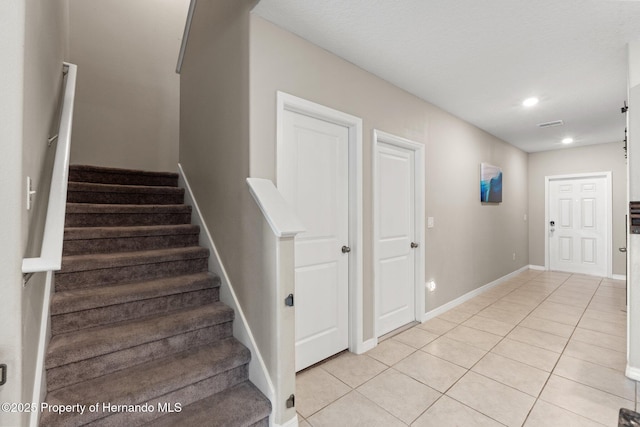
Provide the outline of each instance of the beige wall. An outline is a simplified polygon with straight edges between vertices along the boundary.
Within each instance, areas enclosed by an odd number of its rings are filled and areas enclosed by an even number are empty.
[[[78,65],[78,88],[71,157],[72,163],[155,170],[175,171],[178,159],[179,111],[179,77],[175,71],[189,0],[104,0],[98,1],[70,0],[70,20],[69,60]]]
[[[0,211],[0,242],[0,270],[2,274],[2,308],[0,312],[0,361],[8,365],[8,383],[0,388],[0,402],[30,402],[33,379],[36,337],[33,333],[39,324],[42,298],[42,275],[36,275],[26,288],[22,287],[21,263],[24,256],[32,253],[29,248],[30,233],[42,231],[43,209],[36,209],[27,213],[25,203],[25,188],[26,176],[33,177],[36,187],[48,185],[48,174],[43,168],[48,152],[46,138],[55,115],[55,107],[61,76],[65,42],[66,0],[55,0],[44,2],[36,0],[0,2],[0,54],[7,65],[0,80],[0,92],[2,96],[0,103],[0,132],[3,136],[3,142],[0,146],[0,156],[7,160],[0,170],[0,185],[2,189],[3,207]],[[27,417],[17,413],[0,412],[0,425],[24,425]],[[46,204],[46,192],[38,191],[36,204]]]
[[[426,231],[426,278],[436,280],[439,289],[426,295],[426,307],[428,311],[528,264],[528,246],[527,225],[522,218],[527,211],[527,154],[512,146],[312,44],[256,16],[251,17],[251,155],[250,176],[276,180],[276,91],[280,90],[362,118],[364,127],[364,272],[365,340],[373,336],[371,240],[372,230],[371,206],[372,200],[371,137],[374,128],[426,144],[426,215],[435,217],[435,228]],[[479,168],[482,161],[502,166],[505,179],[503,204],[482,206],[479,200]],[[511,259],[515,251],[516,261]]]
[[[612,221],[613,243],[613,274],[625,275],[625,255],[619,252],[617,248],[626,246],[625,235],[626,194],[627,190],[626,179],[626,165],[622,142],[618,142],[529,154],[529,204],[530,208],[529,231],[529,243],[530,265],[545,266],[545,176],[608,171],[612,171],[612,182],[613,192],[612,196],[613,212]],[[624,133],[621,129],[621,138]]]
[[[23,213],[26,217],[23,223],[23,240],[26,247],[23,252],[25,256],[39,256],[46,213],[53,161],[57,142],[47,147],[47,138],[57,131],[59,117],[58,106],[60,98],[63,62],[66,58],[66,44],[68,36],[68,0],[55,0],[44,2],[37,0],[26,0],[24,115],[23,152],[23,175],[32,177],[36,191],[33,208],[27,213],[23,202]],[[22,401],[31,401],[33,389],[39,335],[43,304],[45,274],[41,273],[33,276],[24,290],[22,302],[23,360],[23,380]]]
[[[7,160],[0,169],[0,187],[2,191],[2,208],[0,212],[0,269],[2,276],[1,288],[3,307],[0,312],[0,360],[8,366],[7,384],[0,388],[0,402],[20,402],[22,397],[21,376],[21,313],[22,305],[21,264],[23,246],[22,241],[22,206],[23,184],[22,169],[23,91],[25,12],[25,1],[5,1],[0,3],[0,54],[5,65],[0,82],[0,92],[2,96],[0,103],[0,133],[4,141],[0,144],[0,157]],[[18,414],[0,412],[0,425],[20,425],[22,417]]]

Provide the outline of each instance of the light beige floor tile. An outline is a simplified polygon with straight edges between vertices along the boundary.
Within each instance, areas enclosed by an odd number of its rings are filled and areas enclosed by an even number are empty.
[[[470,408],[455,400],[444,395],[411,425],[413,427],[486,427],[502,427],[504,425]]]
[[[613,314],[626,313],[625,308],[625,304],[618,304],[614,305],[606,304],[595,303],[592,301],[589,305],[587,309],[592,309]]]
[[[592,303],[606,305],[621,307],[624,307],[625,303],[625,297],[623,296],[618,297],[602,296],[597,295],[592,298]]]
[[[386,365],[366,355],[359,355],[349,352],[345,352],[339,356],[321,365],[322,368],[346,384],[354,388],[369,380],[386,369]]]
[[[560,359],[556,367],[553,372],[554,374],[615,395],[630,400],[635,400],[635,382],[627,378],[623,372],[585,361],[564,355]]]
[[[484,350],[489,350],[495,346],[502,338],[501,336],[478,330],[461,325],[453,329],[443,336],[480,348]]]
[[[394,366],[395,369],[403,373],[440,392],[444,392],[461,377],[465,374],[466,369],[421,351],[419,351],[409,356]]]
[[[467,320],[462,325],[487,332],[492,333],[496,335],[504,336],[507,334],[513,329],[515,325],[508,323],[503,322],[485,317],[479,316],[474,316]]]
[[[440,335],[444,334],[458,325],[457,323],[447,321],[438,317],[436,317],[425,322],[417,326],[427,331],[435,334]]]
[[[405,424],[356,391],[353,391],[307,419],[313,427],[398,427],[405,426]]]
[[[545,296],[539,295],[535,295],[531,293],[526,294],[521,292],[516,291],[502,298],[501,301],[505,301],[514,303],[525,306],[531,309],[535,308],[541,301],[545,299]]]
[[[311,427],[311,425],[305,420],[299,420],[298,426],[301,427]]]
[[[585,329],[578,327],[571,338],[573,340],[587,343],[601,347],[608,348],[617,351],[626,353],[626,338],[611,335]]]
[[[510,301],[504,299],[506,296],[492,304],[491,303],[491,307],[509,312],[520,314],[528,314],[531,310],[531,306],[527,305],[524,305]]]
[[[564,347],[568,340],[562,337],[544,332],[531,329],[519,326],[518,326],[506,337],[508,338],[559,353],[563,351]]]
[[[566,292],[560,293],[555,292],[555,293],[548,297],[547,301],[577,307],[585,310],[591,299],[587,294],[587,296],[579,297],[575,295],[569,295],[570,292]]]
[[[564,304],[553,302],[547,300],[540,304],[540,308],[548,309],[552,311],[571,314],[579,317],[584,313],[584,308],[575,307],[571,305]]]
[[[604,366],[622,372],[624,372],[626,368],[626,354],[624,353],[580,341],[570,340],[563,354],[575,358]]]
[[[366,397],[404,422],[408,424],[412,422],[439,398],[442,394],[435,390],[393,369],[384,372],[361,386],[357,390]]]
[[[470,368],[485,355],[487,351],[443,336],[435,340],[422,348],[422,350],[433,355],[450,362],[468,369]]]
[[[476,313],[490,305],[495,301],[494,299],[489,297],[477,296],[455,307],[461,311],[471,313]]]
[[[548,306],[541,305],[530,313],[532,316],[549,320],[568,325],[575,326],[580,319],[582,312],[578,313],[574,313],[560,309],[556,308],[552,308]],[[562,305],[565,307],[569,307],[571,306]]]
[[[507,311],[490,306],[480,312],[476,315],[496,320],[514,325],[518,324],[521,321],[526,317],[527,313],[516,313]]]
[[[478,373],[523,392],[535,397],[540,393],[550,373],[511,359],[490,352],[473,367],[472,371]]]
[[[592,420],[608,426],[617,426],[619,408],[623,407],[628,408],[633,408],[634,402],[619,397],[593,388],[552,374],[539,399],[560,407],[577,414],[580,414]]]
[[[536,330],[560,336],[565,338],[569,338],[573,332],[575,328],[574,326],[556,322],[551,320],[539,318],[532,315],[530,315],[522,321],[519,325],[525,327]]]
[[[611,323],[606,321],[598,320],[591,318],[582,318],[578,325],[578,326],[582,328],[617,336],[626,338],[627,335],[626,324]]]
[[[493,353],[524,363],[528,365],[542,370],[546,372],[551,372],[555,366],[561,354],[552,351],[521,342],[506,338],[490,351]]]
[[[459,324],[465,321],[474,315],[476,313],[470,313],[466,311],[459,310],[457,306],[456,308],[451,309],[444,313],[438,316],[438,318],[451,322]]]
[[[524,425],[526,427],[550,427],[554,426],[569,427],[602,427],[602,425],[586,418],[541,400],[537,400]]]
[[[447,395],[472,408],[508,426],[521,426],[525,420],[528,413],[535,401],[533,397],[505,385],[470,371],[447,392]]]
[[[297,374],[296,379],[296,404],[297,412],[306,418],[342,396],[348,393],[351,389],[346,385],[320,367],[316,367]]]
[[[432,341],[436,339],[439,335],[432,333],[420,328],[414,327],[397,335],[390,339],[400,342],[417,349],[422,347]]]
[[[590,307],[584,312],[583,318],[588,318],[624,325],[626,325],[627,319],[627,313],[620,311],[616,313],[605,312],[594,309]]]
[[[401,342],[389,339],[380,343],[374,348],[366,353],[365,354],[389,366],[391,366],[403,359],[412,353],[416,351],[416,349]]]

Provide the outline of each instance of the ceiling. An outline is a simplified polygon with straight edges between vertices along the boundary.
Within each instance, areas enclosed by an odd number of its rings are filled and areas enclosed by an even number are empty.
[[[560,142],[564,137],[573,137],[575,146],[622,141],[624,137],[625,118],[620,109],[626,99],[627,77],[627,42],[640,40],[640,0],[281,0],[261,0],[253,12],[411,93],[528,152],[534,152],[568,147]],[[526,108],[522,106],[523,99],[534,96],[540,99],[538,105]],[[565,125],[541,128],[536,125],[561,119]]]

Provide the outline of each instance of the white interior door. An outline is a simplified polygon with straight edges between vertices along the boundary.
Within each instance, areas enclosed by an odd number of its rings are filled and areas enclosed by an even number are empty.
[[[283,120],[283,143],[281,149],[278,187],[284,197],[290,204],[306,228],[306,232],[299,234],[295,240],[295,294],[296,316],[296,372],[347,348],[349,344],[348,300],[349,296],[349,253],[342,249],[349,246],[349,193],[348,128],[291,111],[285,110]]]
[[[549,237],[549,269],[554,270],[602,276],[607,276],[608,258],[610,256],[608,248],[608,194],[607,178],[603,176],[577,178],[555,179],[549,181],[549,222],[547,226]]]
[[[377,266],[376,271],[377,288],[376,302],[378,337],[415,320],[415,257],[417,245],[415,235],[415,152],[412,150],[384,143],[379,143],[376,153],[377,166],[375,207],[376,223],[376,258]]]

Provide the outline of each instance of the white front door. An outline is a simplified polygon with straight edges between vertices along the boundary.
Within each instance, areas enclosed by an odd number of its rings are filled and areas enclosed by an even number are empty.
[[[415,235],[415,151],[381,142],[377,147],[376,153],[377,169],[375,186],[376,190],[375,205],[377,246],[376,251],[376,267],[377,293],[376,297],[377,327],[378,337],[415,320],[415,257],[417,245]]]
[[[608,215],[608,182],[606,176],[595,176],[560,179],[553,179],[549,181],[549,212],[547,228],[549,235],[549,265],[551,270],[579,273],[602,276],[607,276],[608,258],[610,256],[608,248]]]
[[[280,158],[278,187],[283,196],[290,204],[306,228],[306,232],[299,234],[295,240],[295,297],[296,319],[296,372],[349,347],[349,322],[348,318],[349,296],[349,255],[348,251],[349,223],[349,131],[347,127],[286,110],[283,119],[283,131]]]

